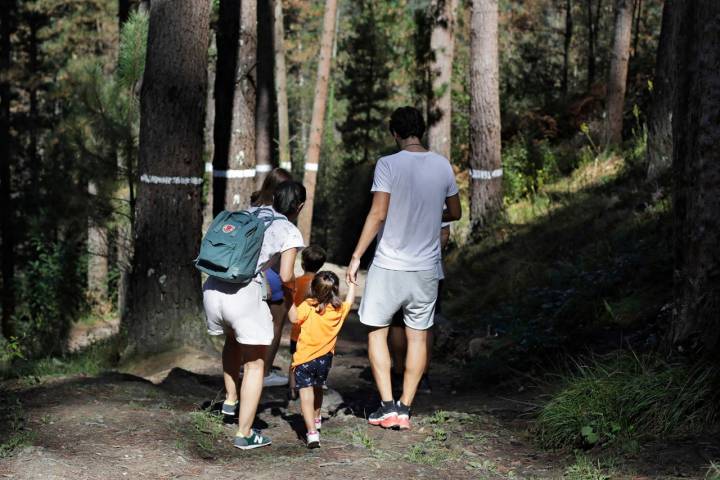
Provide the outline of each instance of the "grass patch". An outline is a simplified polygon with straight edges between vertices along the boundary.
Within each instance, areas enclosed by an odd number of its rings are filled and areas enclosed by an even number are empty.
[[[48,377],[74,375],[82,374],[87,375],[96,375],[113,367],[116,363],[118,357],[116,341],[114,337],[94,343],[81,351],[58,357],[48,357],[35,360],[28,360],[20,359],[16,360],[11,370],[0,372],[0,378],[26,378],[31,382],[37,383],[42,377]]]
[[[5,411],[1,423],[7,425],[7,430],[3,432],[3,439],[0,444],[0,458],[5,458],[10,456],[20,448],[30,445],[35,441],[36,433],[26,428],[24,420],[24,411],[19,400],[16,398],[14,402],[8,402],[9,407]]]
[[[223,421],[221,416],[207,411],[199,411],[188,414],[189,420],[189,425],[185,433],[187,440],[202,458],[209,459],[213,459],[217,457],[218,445],[225,439],[225,431]]]
[[[594,461],[583,455],[577,455],[576,460],[574,464],[566,468],[563,475],[563,479],[568,480],[609,480],[612,478],[613,468],[604,469],[601,461],[599,460]]]
[[[351,430],[351,439],[353,444],[360,447],[364,448],[372,452],[376,452],[376,446],[373,438],[368,435],[368,431],[367,427],[357,426]]]
[[[615,353],[608,357],[592,357],[577,362],[574,369],[563,378],[564,387],[542,407],[537,418],[537,439],[540,445],[546,448],[589,447],[599,444],[631,448],[643,437],[655,437],[700,431],[717,418],[717,408],[714,403],[714,388],[715,370],[708,367],[695,369],[680,365],[668,364],[651,356],[637,356],[631,353]]]
[[[433,434],[427,437],[424,441],[414,444],[404,456],[406,460],[412,463],[437,467],[447,462],[457,460],[460,456],[459,452],[450,448],[446,445],[447,435],[445,431],[440,429],[435,429]]]

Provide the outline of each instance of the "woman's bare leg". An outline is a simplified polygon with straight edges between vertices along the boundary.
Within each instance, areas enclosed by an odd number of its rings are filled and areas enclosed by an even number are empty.
[[[238,429],[238,434],[246,437],[250,435],[252,426],[262,392],[263,386],[265,356],[267,352],[268,347],[264,345],[241,345],[242,353],[242,360],[244,367],[244,374],[240,391],[240,401]]]
[[[240,369],[242,362],[242,353],[241,346],[232,334],[225,334],[225,341],[222,353],[223,376],[226,392],[226,401],[230,403],[234,402],[238,400],[238,380]]]
[[[272,369],[273,363],[279,348],[282,335],[282,331],[287,315],[287,310],[284,303],[276,304],[274,303],[269,305],[272,316],[274,333],[273,340],[270,346],[268,347],[265,359],[265,376],[269,374]]]

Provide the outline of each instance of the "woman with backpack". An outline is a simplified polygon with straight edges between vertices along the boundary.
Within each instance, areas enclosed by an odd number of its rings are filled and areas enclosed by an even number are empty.
[[[225,335],[222,359],[226,397],[223,407],[223,414],[233,415],[238,412],[238,431],[233,443],[239,449],[249,449],[270,445],[270,439],[251,428],[262,392],[266,355],[274,337],[272,314],[266,301],[262,273],[258,273],[253,279],[246,283],[231,283],[210,275],[203,287],[203,295],[208,331],[211,335]],[[293,308],[294,266],[297,253],[304,247],[301,233],[293,223],[305,203],[306,192],[302,184],[294,181],[284,181],[275,190],[272,206],[251,207],[248,211],[265,220],[267,225],[260,250],[256,272],[263,272],[279,262],[279,274],[282,280],[288,309]],[[222,230],[232,232],[232,225],[223,225]],[[241,366],[245,369],[241,385],[239,374]]]

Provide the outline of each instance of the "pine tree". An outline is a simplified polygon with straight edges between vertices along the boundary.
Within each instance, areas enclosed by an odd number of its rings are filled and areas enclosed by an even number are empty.
[[[344,147],[348,157],[353,161],[367,163],[375,157],[385,142],[388,134],[385,127],[389,114],[389,101],[392,90],[389,80],[391,71],[390,65],[393,58],[392,43],[384,26],[383,12],[386,7],[385,2],[377,0],[358,0],[355,5],[355,10],[351,20],[351,33],[341,45],[341,49],[346,55],[347,61],[341,66],[343,79],[340,89],[340,98],[347,101],[347,110],[344,122],[340,125]]]
[[[207,339],[201,320],[202,316],[200,276],[190,260],[198,252],[202,223],[203,126],[206,97],[210,2],[190,0],[154,0],[151,5],[146,66],[141,93],[141,112],[139,166],[140,180],[135,221],[136,244],[131,277],[129,309],[123,320],[127,333],[127,355],[157,352],[188,344],[207,345]]]

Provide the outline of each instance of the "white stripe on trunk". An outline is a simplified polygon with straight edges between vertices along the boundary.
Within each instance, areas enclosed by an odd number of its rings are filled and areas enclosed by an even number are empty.
[[[319,167],[319,164],[317,163],[305,163],[305,170],[317,172]]]
[[[252,178],[256,176],[256,168],[251,169],[235,170],[236,169],[224,170],[214,170],[213,175],[214,177],[234,179],[241,178]]]
[[[203,178],[197,177],[181,177],[161,176],[157,176],[153,175],[143,174],[140,178],[141,182],[150,184],[183,185],[200,185],[204,182]]]
[[[496,169],[491,171],[489,170],[481,170],[471,169],[471,175],[472,179],[477,180],[490,180],[496,178],[503,177],[503,169]]]

